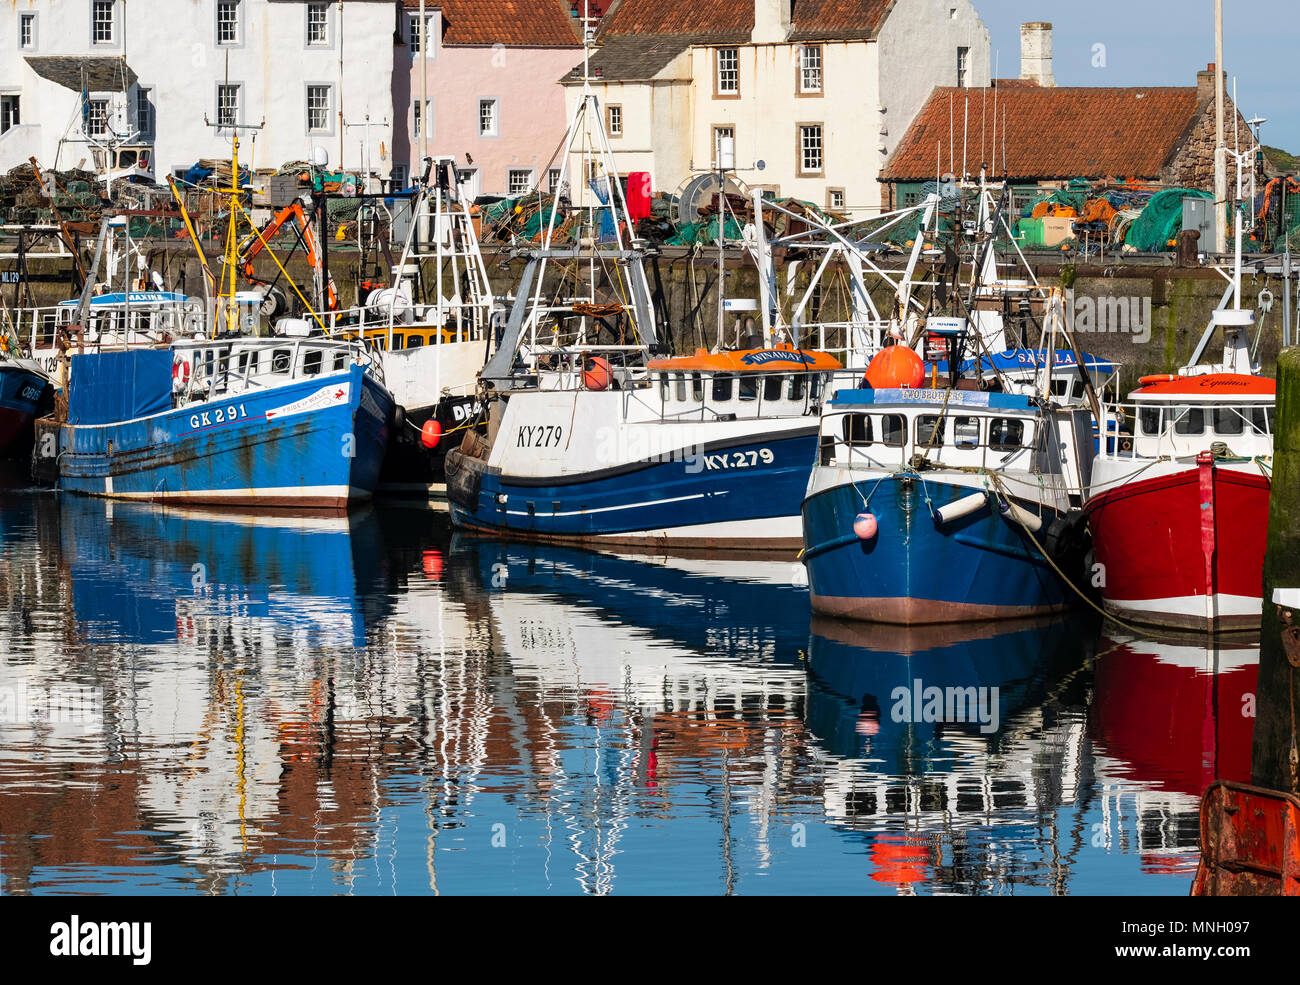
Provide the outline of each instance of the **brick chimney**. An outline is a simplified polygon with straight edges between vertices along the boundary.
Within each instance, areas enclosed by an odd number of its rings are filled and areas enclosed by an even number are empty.
[[[1214,101],[1215,95],[1215,63],[1209,63],[1206,70],[1197,73],[1197,88],[1198,102]],[[1225,100],[1227,97],[1227,88],[1225,79]]]
[[[1030,22],[1021,25],[1021,65],[1020,78],[1045,87],[1053,87],[1055,83],[1052,68],[1053,59],[1052,42],[1052,24],[1047,22]]]
[[[754,26],[751,38],[754,43],[776,43],[785,41],[791,26],[793,0],[754,0]]]

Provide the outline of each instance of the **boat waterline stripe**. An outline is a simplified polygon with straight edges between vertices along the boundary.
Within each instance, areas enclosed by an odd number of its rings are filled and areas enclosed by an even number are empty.
[[[573,511],[539,514],[544,516],[565,517],[586,515],[652,507],[707,498],[704,493],[694,495],[623,505]],[[534,516],[537,512],[507,510],[507,515],[516,516]]]

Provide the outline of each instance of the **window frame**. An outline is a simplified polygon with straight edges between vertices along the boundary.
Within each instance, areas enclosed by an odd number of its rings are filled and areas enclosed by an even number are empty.
[[[624,121],[622,104],[606,104],[606,130],[610,137],[614,139],[622,138],[624,131],[623,127]],[[614,121],[617,116],[617,127]]]
[[[84,120],[85,124],[83,128],[84,135],[88,138],[98,138],[107,136],[109,132],[110,100],[106,95],[88,94],[86,101],[87,108]],[[90,125],[96,120],[96,114],[92,108],[97,106],[103,106],[103,111],[99,119],[102,124],[102,129],[92,130]]]
[[[137,82],[133,109],[135,118],[136,128],[142,138],[155,138],[157,131],[157,107],[155,101],[156,87],[151,85],[144,85]],[[148,127],[144,126],[141,121],[142,99],[148,108]]]
[[[969,88],[971,68],[970,59],[971,47],[959,45],[957,49],[956,77],[955,82],[956,88]]]
[[[740,48],[736,46],[720,46],[712,49],[713,77],[713,98],[718,99],[741,99],[740,61],[739,56]],[[722,85],[723,68],[722,63],[724,53],[730,54],[734,59],[734,67],[728,71],[734,71],[734,89],[724,89]]]
[[[716,124],[711,126],[710,167],[716,170],[720,165],[720,132],[727,131],[732,140],[733,154],[733,167],[735,154],[736,138],[736,126],[732,123]]]
[[[811,121],[796,123],[796,174],[800,177],[824,177],[826,173],[826,140],[824,123],[820,122]],[[819,152],[819,167],[815,169],[805,167],[804,131],[814,128],[818,131]]]
[[[506,196],[526,195],[532,187],[535,174],[534,169],[528,168],[507,168]],[[518,190],[514,190],[514,178],[522,175],[524,179],[524,186]]]
[[[242,0],[216,0],[214,5],[213,40],[214,47],[221,48],[239,48],[244,46],[244,5]],[[222,40],[221,36],[223,27],[226,23],[233,24],[234,38],[230,40]],[[223,21],[222,14],[224,10],[233,10],[234,14],[233,21],[227,22]]]
[[[304,47],[308,49],[332,49],[334,45],[334,30],[332,5],[326,0],[309,0],[304,7]],[[312,41],[312,32],[314,25],[312,15],[313,10],[324,12],[323,28],[325,33],[325,41]]]
[[[306,134],[313,136],[329,136],[335,133],[335,101],[336,97],[332,83],[314,81],[304,82],[304,122]],[[316,129],[312,125],[312,96],[314,90],[324,90],[327,100],[325,106],[325,126]]]
[[[243,94],[243,83],[235,81],[229,81],[222,79],[215,84],[215,95],[214,104],[215,108],[214,123],[218,129],[228,128],[233,129],[238,128],[243,122],[244,105]],[[229,122],[223,121],[222,108],[222,95],[225,90],[231,90],[235,97],[233,120]]]
[[[847,211],[847,197],[846,190],[842,187],[827,187],[827,209],[834,211]],[[833,199],[835,195],[839,195],[842,199],[840,204],[836,205]]]
[[[92,47],[116,47],[118,43],[118,5],[116,0],[92,0],[90,7],[90,42]],[[99,12],[106,9],[108,13],[107,23],[108,35],[105,39],[97,39],[97,30],[104,22],[97,16]]]
[[[494,97],[480,96],[477,101],[477,113],[476,126],[479,139],[494,139],[500,137],[501,131],[500,98]],[[485,106],[490,104],[492,108],[492,128],[489,132],[483,129],[483,111]]]
[[[32,51],[37,50],[38,46],[37,34],[38,28],[37,11],[22,11],[19,15],[19,19],[17,41],[18,49],[24,51]],[[25,42],[24,34],[25,30],[29,34]]]
[[[820,44],[798,44],[798,55],[795,61],[795,92],[797,97],[815,98],[824,96],[825,86],[824,47]],[[816,70],[817,84],[815,88],[806,85],[806,80],[809,68],[805,61],[805,56],[816,51]]]

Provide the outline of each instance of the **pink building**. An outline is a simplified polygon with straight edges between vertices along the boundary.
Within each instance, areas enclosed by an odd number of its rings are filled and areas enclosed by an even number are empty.
[[[403,0],[407,11],[402,27],[410,72],[394,71],[394,177],[403,182],[419,171],[422,155],[454,157],[469,194],[514,195],[539,186],[546,191],[558,176],[558,149],[566,128],[565,91],[559,80],[581,60],[581,23],[572,0],[426,0],[428,58],[420,55],[419,0]],[[427,106],[422,106],[421,68],[427,64]]]

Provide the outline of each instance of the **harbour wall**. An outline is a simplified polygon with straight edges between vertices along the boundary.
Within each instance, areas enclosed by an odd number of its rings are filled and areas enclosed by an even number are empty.
[[[1172,372],[1188,361],[1228,283],[1216,270],[1118,261],[1111,264],[1068,264],[1051,258],[1030,264],[1039,283],[1072,291],[1072,317],[1080,349],[1119,363],[1126,387],[1144,374]],[[716,344],[718,332],[717,252],[665,247],[651,261],[647,275],[668,343],[679,353]],[[1282,286],[1280,278],[1261,275],[1244,279],[1242,305],[1254,309],[1271,294],[1271,310],[1259,313],[1259,353],[1265,373],[1272,374],[1282,342]],[[202,296],[202,271],[190,244],[167,241],[139,244],[168,287]],[[385,261],[373,255],[363,260],[355,249],[332,251],[329,265],[344,305],[355,304],[361,281],[387,281]],[[26,263],[32,303],[50,306],[71,296],[70,260],[30,257]],[[818,257],[777,253],[776,261],[783,312],[788,319],[807,289]],[[850,305],[846,272],[825,275],[804,320],[832,322],[848,320]],[[738,251],[727,252],[725,295],[734,298],[758,298],[758,278],[752,263]],[[493,288],[502,296],[513,290],[523,269],[523,260],[507,251],[485,247],[484,254]],[[305,293],[312,282],[311,271],[300,253],[287,259],[286,268]],[[890,312],[894,290],[878,276],[871,281],[873,300],[884,317]],[[257,261],[259,276],[271,282],[278,275],[274,264],[264,256]],[[724,323],[725,342],[735,342],[735,317],[729,314]],[[0,271],[11,281],[16,261],[0,258]],[[5,302],[14,305],[15,284],[0,283]],[[220,272],[220,254],[209,258],[214,270]],[[1218,357],[1217,340],[1205,355]],[[928,298],[931,287],[921,286],[919,297]],[[893,261],[885,269],[901,267],[901,261]],[[1028,338],[1037,339],[1037,329],[1030,329]]]

